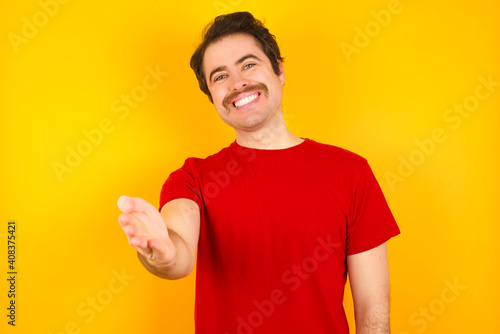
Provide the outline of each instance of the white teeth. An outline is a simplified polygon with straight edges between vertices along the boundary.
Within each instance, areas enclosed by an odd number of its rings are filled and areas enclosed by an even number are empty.
[[[235,102],[234,101],[234,105],[237,107],[240,107],[249,103],[254,100],[258,97],[258,93],[251,95],[244,98]]]

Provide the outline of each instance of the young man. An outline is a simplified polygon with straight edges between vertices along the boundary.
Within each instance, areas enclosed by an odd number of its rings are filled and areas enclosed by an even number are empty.
[[[279,49],[273,35],[248,12],[240,12],[217,17],[204,35],[204,39],[190,60],[201,87],[214,105],[221,119],[235,130],[236,140],[228,147],[204,159],[188,158],[183,166],[169,176],[161,191],[160,212],[140,198],[120,197],[117,204],[123,214],[118,218],[131,246],[137,249],[141,261],[148,270],[159,277],[174,279],[185,277],[191,272],[197,258],[195,333],[231,334],[236,333],[349,333],[343,306],[343,294],[348,272],[354,301],[357,333],[390,333],[389,316],[389,277],[386,241],[400,232],[374,176],[365,159],[346,150],[295,136],[285,126],[281,106],[285,76]]]

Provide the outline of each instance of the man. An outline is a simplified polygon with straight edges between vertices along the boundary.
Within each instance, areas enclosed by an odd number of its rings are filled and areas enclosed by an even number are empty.
[[[372,172],[365,159],[346,150],[295,136],[285,126],[281,106],[285,78],[280,51],[273,35],[248,12],[240,12],[217,17],[205,34],[204,39],[190,60],[201,87],[214,105],[221,119],[235,130],[236,140],[228,147],[204,159],[188,158],[183,167],[172,173],[163,186],[160,198],[160,212],[142,199],[123,196],[118,199],[118,206],[123,213],[118,220],[130,243],[138,252],[140,260],[148,270],[159,277],[174,279],[185,277],[191,272],[197,258],[195,333],[349,333],[342,302],[348,272],[354,301],[357,333],[390,333],[389,316],[389,280],[386,241],[400,232]]]

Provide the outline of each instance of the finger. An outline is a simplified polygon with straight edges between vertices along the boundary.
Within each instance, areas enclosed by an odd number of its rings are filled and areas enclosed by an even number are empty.
[[[138,197],[121,196],[118,200],[117,204],[120,210],[125,213],[140,212],[145,213],[149,215],[154,215],[159,214],[158,210],[154,206],[143,199]]]
[[[131,237],[130,240],[130,245],[135,248],[139,251],[148,251],[149,247],[148,248],[148,243],[146,239],[141,237]]]
[[[141,228],[141,225],[136,218],[132,215],[126,214],[122,214],[119,218],[119,222],[121,226],[123,231],[129,239],[135,237],[139,237],[143,238],[147,236]]]
[[[128,241],[129,245],[138,250],[145,251],[145,248],[148,248],[147,243],[147,239],[137,233],[137,232],[133,226],[127,226],[123,228],[123,230]]]
[[[147,258],[151,258],[153,251],[152,249],[148,247],[148,241],[142,238],[131,238],[129,241],[130,245],[136,250],[138,251],[138,253],[146,257]]]
[[[154,223],[154,219],[150,219],[152,218],[148,215],[144,213],[140,212],[134,212],[130,214],[129,214],[135,225],[136,223],[139,227],[139,225],[147,229],[148,227],[155,226],[151,224]]]
[[[164,247],[164,246],[160,241],[155,239],[150,239],[152,240],[148,240],[148,247],[154,252],[159,253],[161,254],[165,252]]]
[[[138,232],[136,228],[132,225],[128,225],[122,228],[122,229],[124,233],[125,233],[127,237],[131,238],[136,237],[142,237]]]
[[[118,218],[119,225],[123,228],[124,227],[132,223],[132,221],[128,214],[122,213]]]
[[[173,251],[166,245],[160,241],[155,239],[150,239],[152,240],[148,240],[148,246],[152,253],[150,255],[150,259],[158,263],[170,263],[173,259],[175,256],[175,250]]]
[[[123,213],[118,217],[118,221],[120,225],[120,226],[124,227],[128,225],[133,225],[142,226],[146,225],[150,221],[149,216],[143,213],[139,213],[135,212],[133,213]]]
[[[142,253],[149,254],[151,253],[151,249],[149,249],[148,242],[149,237],[144,232],[137,223],[139,221],[132,215],[126,214],[122,214],[122,221],[124,220],[128,221],[122,226],[122,230],[123,230],[127,238],[130,245]]]
[[[133,208],[133,202],[131,199],[131,197],[123,195],[118,198],[117,205],[119,209],[123,212],[128,212],[132,210]]]
[[[151,227],[155,228],[148,216],[144,214],[140,213],[136,213],[130,214],[126,213],[122,213],[118,218],[119,224],[127,236],[131,237],[138,236],[148,238],[147,236],[151,234]]]

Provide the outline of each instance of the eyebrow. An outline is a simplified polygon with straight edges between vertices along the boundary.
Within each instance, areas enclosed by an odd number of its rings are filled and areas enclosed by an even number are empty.
[[[245,61],[246,59],[250,58],[254,58],[257,60],[261,61],[261,59],[253,54],[248,54],[238,59],[235,63],[235,65],[238,65]],[[212,76],[216,73],[227,69],[227,67],[225,66],[220,66],[210,72],[209,81],[213,80],[212,79]]]

